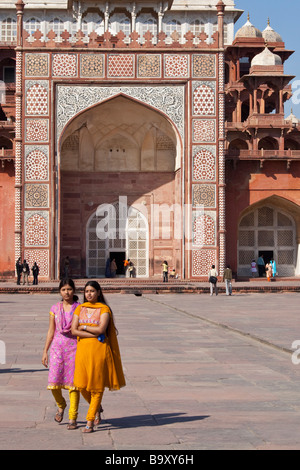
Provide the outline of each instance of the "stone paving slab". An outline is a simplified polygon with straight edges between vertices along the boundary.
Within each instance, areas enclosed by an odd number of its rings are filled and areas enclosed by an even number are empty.
[[[299,293],[267,294],[237,294],[230,297],[193,294],[146,294],[141,296],[112,294],[106,296],[114,312],[119,333],[119,340],[127,386],[118,392],[105,392],[103,402],[103,421],[92,435],[83,435],[81,431],[85,423],[87,405],[81,397],[79,413],[79,429],[70,432],[66,430],[67,417],[61,425],[54,422],[55,406],[51,393],[46,389],[48,371],[41,365],[41,357],[48,326],[50,306],[58,300],[57,294],[12,295],[0,293],[0,340],[6,344],[6,363],[0,365],[0,450],[56,450],[60,449],[122,451],[154,450],[158,451],[239,450],[300,449],[300,433],[298,424],[300,420],[299,381],[300,367],[291,362],[292,342],[300,338],[299,317]]]

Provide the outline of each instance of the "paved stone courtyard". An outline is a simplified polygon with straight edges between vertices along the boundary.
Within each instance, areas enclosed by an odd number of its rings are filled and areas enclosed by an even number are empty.
[[[292,362],[292,342],[300,340],[299,293],[240,293],[229,297],[222,295],[211,297],[206,294],[146,294],[141,296],[108,293],[107,300],[114,312],[119,333],[119,340],[127,386],[118,392],[105,392],[103,402],[103,421],[92,435],[83,435],[81,431],[85,423],[87,405],[81,397],[79,413],[79,429],[71,431],[66,430],[67,417],[61,425],[54,423],[55,405],[51,394],[47,389],[47,371],[40,362],[48,325],[49,307],[59,299],[58,294],[0,294],[0,339],[6,346],[5,364],[0,364],[0,450],[61,449],[122,451],[145,450],[184,451],[233,449],[238,450],[300,449],[300,413],[299,392],[300,366]]]

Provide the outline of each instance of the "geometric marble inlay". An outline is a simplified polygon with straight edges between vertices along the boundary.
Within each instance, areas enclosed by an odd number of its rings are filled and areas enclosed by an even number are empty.
[[[211,268],[212,264],[216,265],[216,252],[215,250],[205,249],[201,249],[199,250],[193,250],[192,253],[192,275],[195,276],[208,276],[208,273]]]
[[[30,267],[32,267],[34,263],[35,261],[39,267],[39,275],[41,276],[48,277],[49,275],[49,252],[48,250],[38,249],[25,249],[24,253],[24,257],[28,263]]]
[[[203,120],[205,119],[201,120],[194,120],[193,123],[193,141],[196,142],[205,142],[210,143],[215,142],[215,120],[211,119]]]
[[[194,91],[194,115],[204,115],[202,116],[211,115],[215,115],[215,99],[214,88],[213,90],[214,84],[208,84],[204,83],[197,87]]]
[[[202,148],[193,156],[193,179],[198,181],[203,180],[213,181],[215,178],[215,159],[214,155],[210,149]]]
[[[166,55],[165,58],[165,77],[171,78],[182,77],[186,78],[189,74],[188,65],[188,56],[182,55]]]
[[[161,75],[161,56],[159,55],[152,55],[148,54],[150,55],[139,55],[138,58],[138,77],[160,77]]]
[[[193,185],[193,206],[197,206],[197,205],[209,208],[215,208],[216,203],[215,200],[215,185],[211,184],[199,184],[197,185]]]
[[[26,184],[25,187],[25,207],[48,207],[48,185],[42,184]]]
[[[196,78],[214,78],[216,73],[215,70],[215,55],[207,54],[200,54],[198,55],[193,55],[193,77]]]
[[[25,211],[25,246],[48,246],[48,213],[44,212],[34,213],[30,212],[26,213]]]
[[[29,53],[25,55],[26,58],[25,75],[29,77],[29,76],[34,77],[45,77],[49,76],[49,54],[41,53]]]
[[[201,213],[203,214],[198,215],[195,212],[194,216],[193,229],[193,243],[199,247],[210,245],[215,245],[215,224],[214,220],[210,215]]]
[[[48,157],[42,150],[38,149],[34,149],[31,151],[29,151],[27,155],[25,154],[25,179],[32,181],[43,181],[48,180]]]
[[[26,113],[29,115],[44,115],[48,114],[48,92],[46,82],[38,82],[31,84],[31,82],[26,83],[27,88],[26,99]]]
[[[68,77],[73,77],[77,76],[77,55],[75,54],[54,54],[53,57],[53,62],[52,66],[53,76]]]
[[[125,55],[127,54],[121,55],[108,55],[108,77],[134,77],[134,57],[131,55]]]
[[[46,119],[26,119],[25,122],[25,140],[28,142],[43,142],[48,141],[48,120]]]
[[[80,59],[80,73],[81,77],[101,77],[101,79],[104,75],[104,56],[101,54],[81,54]]]

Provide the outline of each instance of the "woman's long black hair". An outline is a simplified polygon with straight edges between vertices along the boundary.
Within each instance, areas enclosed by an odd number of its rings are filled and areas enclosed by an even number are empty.
[[[61,288],[67,285],[68,285],[73,289],[74,293],[73,298],[74,302],[77,302],[79,299],[77,295],[75,295],[75,292],[76,290],[74,281],[70,278],[65,278],[61,280],[59,286],[59,290],[60,292]]]
[[[113,323],[115,328],[116,334],[118,334],[118,331],[116,327],[113,312],[106,300],[103,294],[100,284],[96,281],[95,281],[92,280],[87,282],[84,288],[84,298],[83,303],[87,302],[87,300],[85,296],[85,291],[87,286],[93,287],[98,293],[98,297],[97,302],[103,303],[104,304],[109,307],[113,319]]]

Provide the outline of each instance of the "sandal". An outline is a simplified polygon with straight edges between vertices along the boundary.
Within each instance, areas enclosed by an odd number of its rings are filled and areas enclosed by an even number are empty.
[[[57,410],[56,414],[54,418],[54,419],[57,423],[61,423],[63,419],[64,414],[64,410],[61,412],[60,412]]]
[[[69,430],[73,430],[77,429],[77,422],[75,421],[71,422],[69,422],[67,426],[68,431]]]
[[[91,426],[86,425],[84,429],[81,431],[84,433],[90,433],[94,432],[94,428],[95,427]]]

